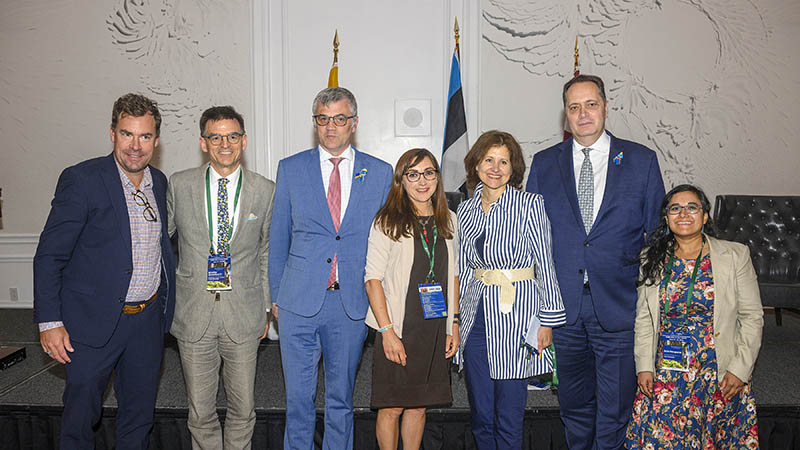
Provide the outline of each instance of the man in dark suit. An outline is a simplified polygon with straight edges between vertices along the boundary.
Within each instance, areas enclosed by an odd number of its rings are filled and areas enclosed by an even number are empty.
[[[351,147],[351,140],[358,123],[356,99],[348,89],[333,87],[321,91],[313,101],[312,118],[320,145],[284,159],[279,162],[272,221],[270,231],[269,280],[274,314],[278,316],[281,352],[287,399],[286,425],[284,449],[313,449],[318,362],[322,356],[325,372],[325,429],[322,448],[340,450],[353,448],[353,386],[367,330],[364,320],[369,306],[364,281],[368,237],[374,216],[387,197],[392,178],[392,166]]]
[[[528,191],[542,193],[552,226],[554,260],[567,315],[566,326],[553,330],[557,359],[560,409],[570,449],[616,449],[622,447],[636,386],[633,352],[633,329],[637,295],[638,255],[645,243],[645,235],[658,225],[659,206],[665,194],[656,154],[645,146],[617,138],[605,130],[608,107],[602,79],[593,75],[579,75],[564,85],[563,97],[567,118],[573,138],[535,154],[527,186]]]
[[[243,167],[241,162],[247,143],[243,117],[231,106],[215,106],[204,111],[200,119],[200,147],[209,157],[210,163],[171,175],[167,198],[169,231],[178,233],[179,264],[177,270],[177,296],[175,317],[171,332],[178,340],[189,403],[188,425],[194,449],[211,450],[250,449],[255,422],[254,393],[258,347],[268,330],[267,311],[271,309],[267,271],[269,229],[275,183]],[[230,272],[224,278],[228,286],[209,286],[209,265],[216,258],[227,259]],[[227,401],[224,435],[217,415],[217,390],[221,365]]]
[[[104,391],[113,372],[118,411],[116,422],[116,449],[146,449],[152,424],[165,333],[169,330],[174,309],[174,260],[167,232],[166,213],[167,180],[163,173],[148,165],[158,144],[161,117],[157,105],[146,97],[136,94],[128,94],[115,101],[109,134],[114,149],[110,155],[85,161],[64,170],[59,178],[50,213],[40,238],[34,261],[34,317],[39,326],[42,349],[53,358],[66,366],[60,449],[94,449],[93,427],[100,419]]]

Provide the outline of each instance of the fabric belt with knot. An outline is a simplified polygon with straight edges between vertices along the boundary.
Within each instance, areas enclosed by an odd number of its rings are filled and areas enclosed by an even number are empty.
[[[499,306],[500,312],[506,314],[511,312],[514,304],[516,293],[516,287],[511,283],[516,282],[530,280],[535,278],[535,266],[531,267],[515,269],[494,269],[490,270],[484,269],[474,269],[474,277],[486,285],[491,285],[500,286],[500,302]]]

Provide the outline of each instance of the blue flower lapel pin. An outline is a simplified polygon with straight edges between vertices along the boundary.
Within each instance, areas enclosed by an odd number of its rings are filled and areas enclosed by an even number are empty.
[[[358,174],[356,176],[355,174],[354,180],[359,180],[363,182],[365,178],[368,171],[366,168],[362,168]]]
[[[624,156],[622,151],[615,156],[613,160],[614,164],[619,166],[621,164],[623,157]]]

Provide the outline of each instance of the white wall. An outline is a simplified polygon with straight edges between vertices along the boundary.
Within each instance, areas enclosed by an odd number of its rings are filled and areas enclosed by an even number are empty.
[[[646,144],[657,152],[667,188],[685,182],[698,184],[712,197],[718,194],[800,194],[800,153],[792,148],[800,139],[800,128],[792,124],[799,113],[800,65],[797,43],[800,38],[800,3],[793,0],[731,0],[723,2],[707,0],[652,2],[619,1],[615,2],[543,0],[482,0],[481,130],[500,128],[512,132],[523,144],[529,156],[562,140],[562,86],[572,76],[575,36],[579,37],[581,73],[599,75],[605,80],[610,106],[607,128],[618,136]]]
[[[129,91],[139,91],[158,101],[163,115],[161,143],[153,164],[169,174],[204,162],[198,143],[197,121],[202,110],[214,104],[231,104],[244,114],[249,138],[245,164],[273,179],[279,159],[315,145],[310,108],[315,94],[326,86],[331,61],[333,32],[338,28],[340,40],[339,83],[353,91],[358,99],[360,120],[356,143],[360,148],[393,164],[404,150],[421,146],[440,153],[443,136],[444,105],[452,45],[453,16],[461,18],[463,61],[477,60],[479,38],[477,30],[479,4],[467,0],[413,1],[403,2],[348,0],[337,2],[314,0],[207,0],[202,2],[157,0],[145,1],[143,7],[132,1],[33,1],[9,6],[0,20],[0,134],[7,140],[0,169],[0,185],[4,196],[2,242],[20,234],[33,243],[15,261],[25,267],[0,272],[0,307],[9,305],[9,286],[30,285],[30,279],[19,281],[12,273],[29,273],[36,240],[47,214],[58,174],[67,166],[111,151],[108,135],[111,105],[118,96]],[[420,137],[395,136],[395,100],[428,100],[431,132]],[[477,63],[471,73],[465,70],[464,84],[477,83]],[[476,110],[478,98],[467,95],[468,108]],[[31,295],[22,295],[17,305],[29,305]]]
[[[251,3],[247,0],[185,1],[145,1],[142,7],[132,0],[30,0],[23,2],[4,2],[0,22],[0,184],[3,191],[3,226],[0,232],[0,306],[30,306],[32,298],[32,278],[30,265],[38,236],[46,218],[58,175],[66,167],[88,158],[110,154],[109,129],[113,101],[121,95],[135,90],[158,101],[163,116],[161,143],[153,163],[168,174],[183,168],[200,165],[204,160],[199,144],[197,121],[202,110],[214,104],[232,104],[247,117],[252,117],[250,54]],[[19,287],[19,302],[11,303],[8,288]]]
[[[231,104],[244,114],[249,138],[245,164],[273,178],[279,159],[314,145],[309,106],[316,92],[325,87],[332,57],[331,42],[336,28],[341,39],[339,81],[354,91],[360,105],[359,147],[392,163],[412,145],[441,151],[445,93],[452,45],[452,18],[457,15],[462,28],[462,66],[470,141],[489,128],[507,129],[520,139],[529,154],[560,141],[562,122],[561,87],[571,74],[574,38],[580,35],[581,71],[601,75],[607,82],[611,107],[608,128],[619,136],[643,142],[658,152],[667,184],[689,181],[702,185],[712,196],[719,193],[800,194],[800,153],[792,148],[800,139],[800,129],[789,122],[800,115],[800,56],[795,48],[800,36],[800,4],[794,0],[676,0],[667,2],[526,0],[372,0],[207,0],[197,1],[133,0],[31,0],[6,4],[0,22],[0,186],[3,190],[3,228],[0,232],[0,307],[9,305],[9,287],[19,287],[20,305],[29,305],[32,297],[30,261],[48,210],[57,177],[64,167],[111,151],[108,134],[112,102],[124,92],[139,91],[159,101],[164,115],[161,144],[154,164],[168,174],[204,162],[198,143],[197,121],[202,110],[213,104]],[[415,137],[395,137],[394,104],[397,99],[430,99],[431,135]]]
[[[393,164],[405,150],[416,147],[425,147],[437,154],[441,152],[450,58],[454,44],[452,33],[454,16],[460,17],[463,55],[477,61],[479,4],[465,0],[413,0],[401,2],[354,0],[343,2],[322,2],[318,0],[276,0],[256,13],[256,38],[264,40],[263,70],[256,70],[256,78],[262,77],[267,88],[256,96],[263,99],[256,107],[256,115],[263,115],[269,145],[259,149],[267,152],[263,172],[274,177],[279,159],[316,145],[311,119],[311,105],[316,93],[325,88],[332,61],[332,44],[334,33],[338,28],[340,42],[338,78],[340,86],[350,89],[356,96],[359,109],[359,123],[355,143],[358,148]],[[419,100],[431,106],[425,110],[430,132],[416,136],[403,136],[395,130],[396,101]],[[477,71],[471,76],[465,72],[465,83],[477,83]],[[469,106],[477,110],[477,102]]]
[[[192,2],[148,1],[140,8],[132,0],[30,0],[23,2],[6,2],[0,21],[0,135],[3,139],[0,186],[3,190],[3,233],[39,233],[47,215],[58,174],[66,167],[86,159],[110,153],[109,129],[113,100],[130,91],[141,92],[159,102],[163,117],[161,143],[154,164],[168,174],[183,168],[199,165],[204,160],[199,145],[198,118],[203,109],[217,103],[232,104],[247,117],[252,115],[250,88],[250,3],[246,0]]]

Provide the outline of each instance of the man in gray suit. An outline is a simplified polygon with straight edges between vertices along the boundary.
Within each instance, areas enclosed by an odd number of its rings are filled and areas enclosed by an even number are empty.
[[[179,263],[177,270],[176,312],[171,331],[178,341],[189,404],[188,424],[194,449],[249,449],[255,423],[254,390],[257,353],[260,340],[266,336],[269,326],[266,313],[272,308],[267,273],[269,232],[274,192],[274,182],[241,167],[241,159],[247,143],[242,116],[229,106],[207,108],[200,118],[201,148],[209,156],[210,164],[176,173],[171,177],[167,194],[167,204],[170,235],[178,234]],[[215,409],[221,361],[224,387],[228,396],[224,435]]]

